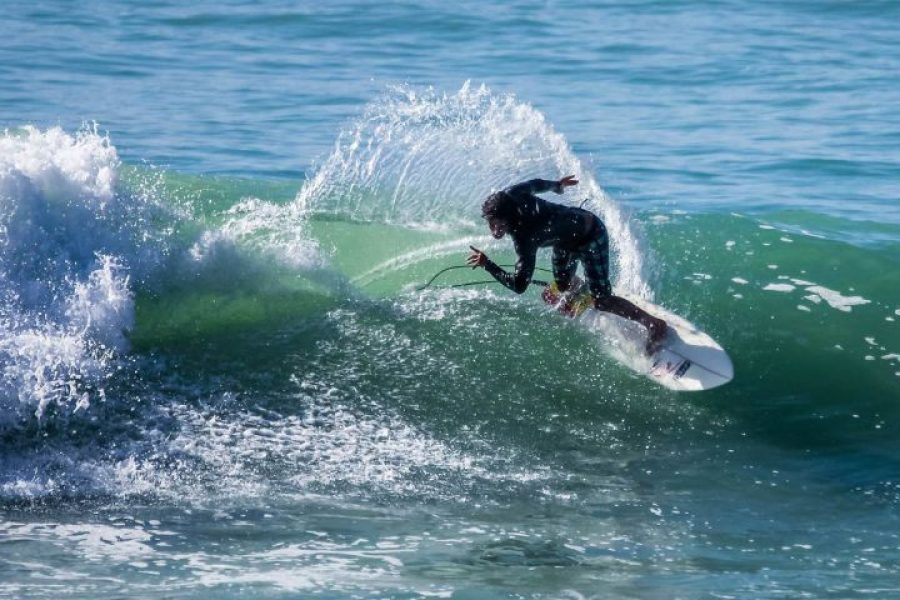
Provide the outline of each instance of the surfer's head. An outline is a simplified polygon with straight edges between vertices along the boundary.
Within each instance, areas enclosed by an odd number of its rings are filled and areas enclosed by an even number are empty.
[[[507,193],[503,191],[492,193],[485,201],[482,207],[482,215],[487,221],[494,239],[500,239],[509,231],[514,210],[514,199]]]

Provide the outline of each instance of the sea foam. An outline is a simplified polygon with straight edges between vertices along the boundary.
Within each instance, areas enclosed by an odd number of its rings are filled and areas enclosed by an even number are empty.
[[[152,168],[144,171],[123,167],[114,144],[93,125],[71,134],[58,127],[43,130],[29,126],[0,134],[0,384],[0,427],[33,415],[43,419],[50,408],[69,415],[106,398],[106,386],[121,356],[129,351],[129,334],[135,326],[135,293],[142,288],[163,289],[170,285],[235,287],[235,274],[255,274],[273,260],[287,269],[316,269],[322,266],[315,243],[306,237],[297,205],[279,206],[250,197],[225,212],[223,222],[218,227],[204,227],[177,211],[177,200],[166,195],[163,173]],[[128,181],[120,176],[128,169]]]
[[[0,424],[30,412],[41,417],[50,405],[73,410],[86,408],[92,399],[103,397],[103,383],[116,354],[128,350],[127,333],[135,318],[128,263],[142,253],[135,251],[139,241],[131,224],[141,208],[128,199],[115,194],[119,161],[115,148],[95,129],[83,129],[73,136],[56,127],[44,131],[28,127],[0,135],[0,294],[4,300],[0,312]]]

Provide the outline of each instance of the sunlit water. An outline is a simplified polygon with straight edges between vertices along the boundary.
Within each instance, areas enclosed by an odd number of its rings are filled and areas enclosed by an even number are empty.
[[[898,4],[688,2],[590,6],[446,4],[146,3],[5,3],[0,17],[0,296],[0,597],[36,597],[749,598],[894,596],[900,594],[898,407],[900,403],[900,115]],[[514,296],[492,286],[415,290],[440,268],[462,263],[469,244],[478,244],[501,263],[513,260],[508,241],[491,242],[478,215],[485,194],[520,179],[571,174],[582,182],[559,201],[585,204],[604,217],[613,238],[615,288],[652,299],[697,323],[727,348],[737,369],[734,382],[713,392],[679,395],[666,391],[612,359],[601,340],[545,312],[534,295]],[[451,272],[438,285],[478,281],[481,273]]]

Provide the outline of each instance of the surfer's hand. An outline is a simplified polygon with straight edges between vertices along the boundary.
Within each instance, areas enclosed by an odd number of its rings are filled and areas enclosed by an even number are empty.
[[[480,267],[484,267],[488,259],[484,253],[478,249],[470,245],[471,252],[472,251],[467,259],[467,264],[473,268]]]
[[[561,190],[567,187],[574,186],[578,184],[578,180],[576,179],[574,174],[561,178],[558,182]]]

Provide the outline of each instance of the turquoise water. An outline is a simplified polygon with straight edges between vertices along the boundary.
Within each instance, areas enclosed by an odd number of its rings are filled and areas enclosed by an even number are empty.
[[[900,597],[900,445],[900,148],[899,4],[690,2],[457,4],[263,3],[13,2],[0,10],[0,341],[0,597],[293,598],[671,598]],[[702,326],[729,350],[737,372],[732,384],[704,394],[673,394],[611,359],[603,340],[543,311],[535,293],[517,297],[495,287],[414,289],[442,267],[462,263],[469,243],[481,244],[499,263],[513,260],[508,241],[492,242],[479,218],[479,204],[489,191],[524,178],[573,174],[582,182],[561,200],[586,204],[604,217],[612,235],[616,289],[650,298]],[[438,282],[448,286],[480,275],[457,271]]]

